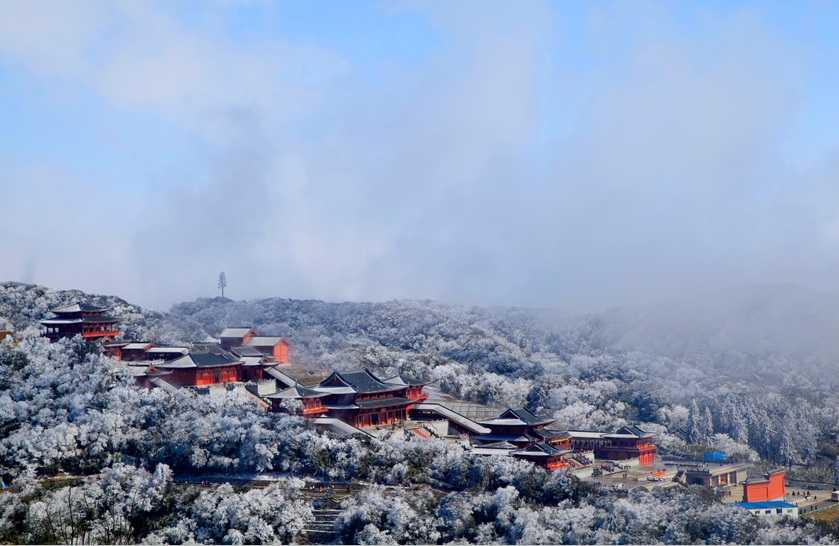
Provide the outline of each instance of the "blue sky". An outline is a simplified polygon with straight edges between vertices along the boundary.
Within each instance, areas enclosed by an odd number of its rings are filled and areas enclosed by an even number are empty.
[[[839,4],[832,2],[358,2],[324,1],[167,3],[134,0],[121,2],[33,2],[0,4],[0,231],[0,278],[116,295],[148,307],[166,309],[174,302],[215,295],[218,272],[226,271],[231,298],[283,297],[340,300],[434,299],[464,304],[546,306],[582,311],[696,294],[749,283],[790,282],[835,292],[839,245]]]

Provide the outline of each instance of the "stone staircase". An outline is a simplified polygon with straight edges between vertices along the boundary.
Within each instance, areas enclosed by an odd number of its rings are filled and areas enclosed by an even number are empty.
[[[333,529],[333,525],[335,520],[341,511],[336,509],[321,508],[313,510],[315,520],[309,523],[306,528],[301,531],[301,534],[305,534],[305,542],[309,544],[332,544],[337,538]]]

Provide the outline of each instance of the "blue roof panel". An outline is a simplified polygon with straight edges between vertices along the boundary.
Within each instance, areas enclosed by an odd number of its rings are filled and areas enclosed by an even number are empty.
[[[781,501],[762,501],[760,502],[749,502],[731,503],[747,509],[760,509],[783,508],[797,508],[797,505]]]

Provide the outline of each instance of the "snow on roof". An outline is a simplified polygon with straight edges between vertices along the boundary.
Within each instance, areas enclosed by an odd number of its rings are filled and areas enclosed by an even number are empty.
[[[383,382],[390,384],[407,386],[422,385],[426,385],[427,382],[400,374],[390,378],[384,379]]]
[[[43,325],[56,325],[73,324],[84,323],[83,318],[79,317],[80,318],[72,318],[68,319],[60,318],[53,318],[42,320],[41,323]]]
[[[244,357],[240,357],[240,360],[244,362],[244,366],[256,366],[262,364],[263,356],[256,357],[252,356],[246,356]]]
[[[635,425],[627,425],[620,428],[614,434],[629,434],[641,438],[657,436],[657,434],[645,431],[639,427]]]
[[[351,387],[347,386],[331,386],[323,387],[317,386],[319,387],[314,387],[316,391],[334,394],[347,394],[356,393],[357,391]]]
[[[141,376],[145,375],[149,367],[147,363],[142,365],[127,365],[122,368],[127,371],[131,376]]]
[[[152,347],[146,350],[147,353],[154,353],[158,354],[161,353],[166,354],[179,353],[185,355],[189,353],[189,349],[185,347]]]
[[[544,456],[548,457],[562,455],[573,452],[570,450],[561,450],[543,442],[538,442],[527,447],[513,452],[514,455],[521,454],[531,456]]]
[[[516,426],[527,425],[538,426],[553,423],[556,419],[542,418],[537,416],[524,408],[513,409],[509,408],[494,419],[481,421],[482,424]]]
[[[482,442],[497,442],[501,441],[506,442],[525,442],[530,440],[526,435],[524,435],[513,433],[494,433],[490,432],[490,433],[478,435],[473,438],[474,440]]]
[[[179,388],[166,381],[166,380],[160,377],[153,377],[148,380],[152,383],[165,391],[170,394],[176,393]]]
[[[242,338],[246,336],[246,335],[254,329],[245,327],[229,327],[225,328],[219,336],[219,338]]]
[[[506,456],[509,455],[512,449],[479,447],[470,449],[467,453],[479,455],[502,455]]]
[[[596,439],[603,439],[606,434],[602,432],[590,431],[577,431],[569,430],[568,435],[573,438]]]
[[[503,419],[497,418],[495,419],[479,421],[482,425],[501,425],[514,426],[527,425],[527,422],[520,419],[515,419],[507,418]]]
[[[243,345],[245,347],[254,347],[275,346],[285,340],[281,337],[255,336],[251,336]]]
[[[208,367],[222,366],[239,364],[242,361],[229,359],[222,355],[218,355],[211,353],[191,353],[171,361],[154,365],[159,368],[185,368]]]
[[[103,312],[113,310],[110,308],[99,307],[84,303],[77,302],[67,306],[51,309],[51,312],[56,313],[66,313],[89,312]]]
[[[264,372],[278,380],[286,386],[289,387],[295,385],[296,381],[287,375],[279,371],[272,367],[268,367],[264,369]]]
[[[273,399],[289,399],[312,398],[327,396],[327,393],[320,393],[312,389],[296,384],[296,385],[273,394],[264,396],[264,398]]]
[[[132,342],[123,347],[124,350],[144,350],[152,347],[152,344],[147,342]]]

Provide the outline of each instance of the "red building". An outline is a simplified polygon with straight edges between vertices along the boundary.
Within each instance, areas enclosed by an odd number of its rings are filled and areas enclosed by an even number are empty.
[[[219,336],[221,349],[228,350],[234,347],[238,347],[242,345],[252,336],[257,335],[253,329],[248,327],[227,327]]]
[[[422,391],[425,382],[399,375],[385,380],[380,379],[367,370],[361,372],[334,372],[317,386],[310,389],[296,386],[270,398],[273,404],[278,404],[285,399],[297,399],[313,414],[320,416],[322,407],[326,409],[326,416],[339,419],[355,427],[360,427],[389,424],[399,420],[407,420],[409,409],[428,398]],[[271,411],[278,411],[278,405],[274,405]],[[302,415],[308,415],[303,411],[298,411]]]
[[[560,431],[544,428],[555,422],[555,419],[539,417],[524,408],[515,409],[509,408],[494,419],[479,421],[480,425],[488,428],[490,432],[472,437],[472,441],[476,444],[475,452],[485,455],[496,453],[527,460],[549,470],[569,466],[563,457],[571,452],[568,435]]]
[[[289,363],[289,349],[291,344],[282,337],[260,336],[252,328],[244,327],[234,327],[232,328],[226,328],[219,336],[221,348],[226,351],[234,350],[238,348],[247,348],[256,350],[263,354],[272,358],[279,363]]]
[[[765,474],[760,478],[749,478],[742,483],[743,487],[743,502],[754,502],[783,500],[785,497],[785,470]]]
[[[159,378],[174,387],[197,386],[204,386],[238,381],[242,373],[243,362],[230,356],[210,353],[191,353],[174,360],[152,364],[143,375],[135,377],[137,385],[150,388],[155,385],[162,386],[156,381],[152,381],[152,378]]]
[[[121,340],[119,341],[111,341],[103,343],[104,354],[117,360],[124,362],[140,362],[162,360],[166,361],[175,359],[189,354],[189,349],[184,347],[156,346],[148,342],[138,342],[127,340]]]
[[[263,397],[270,401],[272,405],[269,411],[276,413],[293,413],[301,416],[314,418],[320,416],[328,411],[328,408],[322,405],[322,399],[330,395],[327,393],[322,393],[310,388],[303,387],[298,383],[292,387]],[[290,400],[297,400],[299,404],[298,408],[291,409],[291,405],[287,405]]]
[[[522,449],[511,451],[509,455],[529,461],[550,471],[560,468],[570,466],[567,462],[563,460],[564,456],[572,452],[571,450],[563,449],[559,449],[545,442],[536,442]]]
[[[652,441],[656,434],[647,432],[634,425],[628,425],[613,433],[609,433],[586,431],[569,431],[568,433],[571,438],[571,446],[575,451],[592,450],[596,458],[611,460],[625,460],[638,458],[640,465],[653,464],[656,448]]]
[[[490,429],[489,433],[475,436],[471,439],[481,445],[493,444],[499,442],[506,442],[519,448],[523,448],[538,442],[549,442],[555,439],[558,434],[562,436],[559,431],[549,430],[544,427],[555,422],[555,419],[539,417],[524,408],[515,409],[509,408],[497,417],[490,420],[479,421],[480,424]]]
[[[85,339],[101,340],[110,336],[118,336],[120,332],[117,327],[120,319],[104,314],[112,309],[108,309],[78,302],[71,305],[51,310],[57,317],[43,320],[40,324],[46,329],[41,335],[53,341],[63,338],[71,338],[77,335],[82,335]]]

